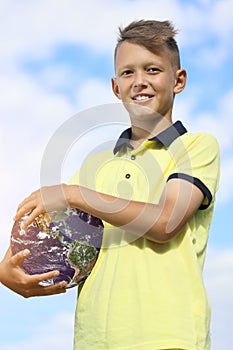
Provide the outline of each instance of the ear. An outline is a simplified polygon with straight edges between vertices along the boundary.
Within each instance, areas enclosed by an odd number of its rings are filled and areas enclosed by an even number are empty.
[[[112,84],[112,90],[116,97],[121,100],[121,96],[119,88],[117,81],[117,80],[116,78],[112,78],[111,80]]]
[[[183,91],[185,87],[186,83],[187,75],[187,73],[185,69],[180,69],[176,71],[175,76],[174,95],[175,94],[177,94]]]

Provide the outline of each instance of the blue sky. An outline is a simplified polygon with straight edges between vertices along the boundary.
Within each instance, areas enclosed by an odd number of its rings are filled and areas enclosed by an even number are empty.
[[[0,2],[1,21],[0,26],[1,45],[0,50],[0,122],[0,159],[2,166],[0,177],[0,217],[1,223],[0,258],[8,246],[13,214],[20,200],[40,185],[40,175],[41,161],[47,144],[58,128],[75,114],[102,104],[112,104],[117,102],[111,91],[110,79],[113,74],[113,51],[117,36],[117,28],[135,19],[171,19],[180,30],[177,38],[180,48],[183,66],[188,72],[188,82],[185,91],[175,99],[174,119],[181,119],[191,132],[206,131],[215,135],[219,141],[221,152],[221,179],[214,219],[211,227],[208,251],[204,275],[212,306],[212,332],[213,350],[230,348],[233,341],[233,335],[228,326],[233,324],[233,239],[231,227],[233,188],[231,181],[233,174],[233,137],[232,124],[233,96],[232,73],[233,50],[232,46],[233,26],[233,4],[231,0],[205,0],[193,1],[171,0],[124,0],[116,1],[98,0],[90,4],[79,0],[23,1],[9,0]],[[69,290],[66,295],[25,300],[0,285],[0,350],[22,350],[47,348],[57,350],[72,349],[73,318],[76,301],[76,289]],[[74,161],[71,168],[64,169],[67,179],[76,166]]]

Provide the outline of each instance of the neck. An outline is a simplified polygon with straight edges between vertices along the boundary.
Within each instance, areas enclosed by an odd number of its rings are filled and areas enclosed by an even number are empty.
[[[148,139],[158,135],[160,133],[166,129],[170,126],[171,126],[172,122],[171,118],[166,119],[168,118],[163,117],[153,118],[145,120],[131,117],[132,128],[131,141],[132,145],[135,147],[137,143],[137,147],[138,146],[143,142]]]

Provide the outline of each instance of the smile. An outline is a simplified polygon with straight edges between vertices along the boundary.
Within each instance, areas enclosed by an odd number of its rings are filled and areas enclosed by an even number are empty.
[[[140,95],[133,97],[133,100],[136,101],[145,101],[150,99],[154,96],[148,95]]]

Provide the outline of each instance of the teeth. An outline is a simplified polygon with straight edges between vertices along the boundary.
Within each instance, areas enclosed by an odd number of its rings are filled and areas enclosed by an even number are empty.
[[[137,96],[136,95],[135,100],[142,101],[140,100],[145,100],[149,99],[149,96],[141,95],[143,96]]]

